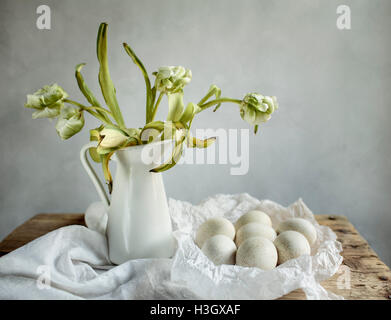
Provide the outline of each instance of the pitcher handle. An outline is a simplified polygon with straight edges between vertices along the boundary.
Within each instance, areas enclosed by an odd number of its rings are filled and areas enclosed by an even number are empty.
[[[96,142],[90,142],[82,147],[80,153],[80,159],[83,166],[88,175],[93,183],[100,198],[106,207],[107,208],[108,208],[110,204],[108,195],[105,191],[103,186],[96,173],[90,163],[87,157],[87,153],[90,148],[95,147],[96,147]]]

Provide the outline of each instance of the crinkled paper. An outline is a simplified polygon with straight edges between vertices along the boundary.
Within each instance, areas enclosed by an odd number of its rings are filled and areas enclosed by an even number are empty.
[[[308,299],[340,299],[341,297],[327,291],[319,283],[336,273],[342,261],[340,253],[342,249],[341,245],[336,239],[335,233],[328,227],[319,225],[311,212],[301,199],[286,208],[274,202],[267,200],[260,201],[246,194],[238,195],[217,195],[208,199],[197,206],[184,202],[171,199],[169,203],[176,237],[178,241],[178,249],[174,257],[171,273],[171,280],[183,284],[198,296],[204,299],[274,299],[282,296],[296,289],[302,288]],[[308,220],[315,226],[317,233],[316,243],[312,247],[311,256],[302,256],[287,262],[270,271],[264,271],[257,268],[250,268],[227,265],[215,266],[194,243],[194,239],[197,228],[207,219],[213,217],[224,217],[234,223],[242,214],[254,209],[258,209],[268,214],[271,218],[274,229],[281,222],[289,218],[298,217]]]

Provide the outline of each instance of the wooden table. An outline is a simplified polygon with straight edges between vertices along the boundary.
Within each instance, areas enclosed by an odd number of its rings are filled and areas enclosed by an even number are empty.
[[[391,299],[391,271],[379,258],[376,254],[348,220],[343,216],[317,215],[316,218],[319,223],[330,227],[338,235],[338,240],[342,243],[344,260],[339,272],[330,279],[321,283],[325,288],[348,299]],[[84,225],[84,214],[38,214],[17,228],[0,243],[0,256],[8,253],[36,238],[58,228],[74,224]],[[281,299],[304,299],[304,293],[300,290],[296,290],[285,296]]]

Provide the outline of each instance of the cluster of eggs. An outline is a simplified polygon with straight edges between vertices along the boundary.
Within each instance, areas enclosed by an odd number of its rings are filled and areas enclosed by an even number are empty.
[[[209,219],[202,224],[197,231],[196,237],[195,241],[205,255],[216,265],[226,264],[237,265],[247,267],[257,267],[264,270],[270,270],[287,261],[311,253],[311,246],[316,240],[316,229],[309,221],[299,218],[292,218],[282,222],[274,231],[270,217],[264,212],[257,210],[252,210],[241,216],[234,225],[227,219],[220,217]]]

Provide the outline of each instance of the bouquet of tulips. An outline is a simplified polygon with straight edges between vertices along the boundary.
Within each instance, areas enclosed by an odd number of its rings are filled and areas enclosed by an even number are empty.
[[[100,66],[98,78],[102,94],[106,105],[101,104],[86,84],[81,73],[84,63],[77,65],[75,75],[79,88],[87,100],[87,105],[71,100],[63,88],[56,84],[45,86],[27,97],[25,107],[35,109],[32,115],[33,119],[42,118],[57,118],[56,131],[63,140],[68,139],[82,130],[85,123],[84,114],[88,113],[101,121],[101,125],[97,128],[90,130],[90,141],[97,141],[97,146],[89,150],[92,160],[102,164],[104,176],[111,192],[112,179],[109,169],[109,160],[116,150],[136,145],[140,145],[166,139],[172,139],[174,143],[172,155],[170,160],[150,171],[161,172],[169,169],[177,163],[182,154],[184,143],[189,147],[204,148],[209,146],[215,141],[214,137],[202,140],[190,136],[190,128],[195,115],[211,107],[216,111],[222,103],[233,103],[238,105],[241,118],[253,125],[255,134],[259,124],[268,121],[278,105],[275,97],[264,96],[257,93],[247,93],[243,99],[235,99],[221,96],[221,89],[215,85],[211,86],[206,94],[198,103],[190,102],[185,107],[183,99],[184,87],[191,81],[192,75],[191,71],[180,66],[170,66],[162,67],[152,74],[156,78],[152,86],[147,70],[128,44],[123,44],[125,51],[142,72],[145,81],[146,91],[146,122],[144,127],[134,128],[128,128],[125,124],[116,96],[116,91],[109,72],[107,53],[107,23],[102,23],[99,28],[97,39],[97,56]],[[168,113],[165,121],[155,120],[155,115],[164,96],[168,98]]]

